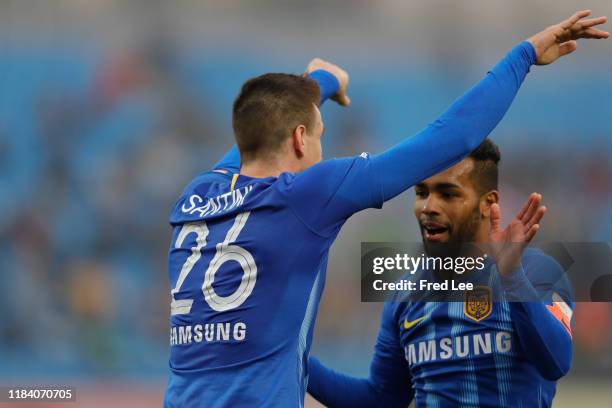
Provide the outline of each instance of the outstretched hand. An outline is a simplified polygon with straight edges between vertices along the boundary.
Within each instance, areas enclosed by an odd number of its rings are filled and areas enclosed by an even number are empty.
[[[491,205],[491,214],[490,218],[491,226],[489,238],[494,258],[496,262],[499,273],[503,276],[507,276],[519,267],[523,250],[535,236],[539,228],[539,223],[547,208],[541,205],[542,196],[537,193],[532,193],[522,208],[516,216],[506,228],[502,230],[501,223],[501,211],[498,204]]]
[[[334,64],[319,58],[313,58],[308,65],[305,72],[307,74],[320,69],[327,71],[335,76],[339,83],[339,91],[333,96],[330,98],[342,106],[349,106],[351,102],[350,98],[346,94],[349,81],[349,76],[346,71]]]
[[[591,14],[591,10],[583,10],[577,12],[563,22],[550,26],[526,40],[532,44],[536,52],[537,58],[536,65],[546,65],[551,63],[563,56],[571,53],[576,50],[577,46],[576,40],[584,38],[587,39],[605,39],[609,37],[609,33],[594,27],[607,22],[607,17],[603,16],[601,17],[583,20],[583,19]]]

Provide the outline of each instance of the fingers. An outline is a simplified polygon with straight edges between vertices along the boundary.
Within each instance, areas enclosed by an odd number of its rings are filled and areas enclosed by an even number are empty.
[[[332,99],[342,106],[349,106],[351,102],[351,99],[345,94],[339,94],[333,97],[332,98]]]
[[[578,22],[581,19],[590,15],[592,11],[588,10],[582,10],[575,13],[570,17],[559,24],[563,29],[568,29]]]
[[[530,197],[530,204],[527,210],[523,216],[520,220],[523,225],[527,225],[529,221],[534,217],[540,205],[541,200],[542,196],[537,193],[532,193]]]
[[[559,56],[562,56],[567,55],[573,52],[577,49],[577,42],[573,40],[572,41],[568,41],[563,43],[559,45]]]
[[[316,57],[311,60],[308,64],[306,68],[305,73],[307,74],[314,71],[319,69],[323,69],[328,71],[334,73],[341,70],[341,68],[334,64],[320,58]]]
[[[346,95],[346,91],[349,81],[349,75],[345,70],[334,64],[320,58],[314,58],[309,63],[305,71],[305,75],[317,70],[322,69],[334,75],[338,81],[340,86],[338,93],[330,98],[342,106],[349,106],[351,102],[350,98]]]
[[[527,201],[517,215],[516,219],[520,220],[524,225],[526,222],[532,215],[531,213],[536,209],[539,204],[539,200],[536,204],[537,200],[541,199],[541,196],[537,193],[533,192],[529,197]]]
[[[539,206],[541,207],[538,207],[533,217],[529,220],[527,222],[524,229],[528,230],[533,226],[539,223],[545,214],[546,210],[548,209],[544,206]]]
[[[491,225],[491,232],[496,232],[500,230],[501,230],[501,211],[499,205],[495,203],[491,205],[490,221]]]
[[[525,242],[529,242],[534,238],[537,233],[539,229],[539,225],[537,224],[535,224],[529,229],[525,236]]]
[[[535,197],[535,194],[537,193],[532,193],[519,212],[516,217],[517,219],[521,220],[524,216],[529,208],[532,201]]]
[[[600,39],[605,39],[609,37],[609,32],[593,28],[587,28],[587,29],[583,31],[578,34],[578,38]]]
[[[325,63],[326,62],[319,58],[313,58],[308,64],[305,71],[305,75],[318,69],[322,67]]]
[[[562,39],[576,39],[580,38],[599,39],[604,39],[609,37],[609,33],[606,31],[594,28],[595,26],[603,24],[607,22],[607,16],[602,16],[600,17],[579,21],[568,28],[563,28],[564,32],[559,37]]]
[[[602,16],[600,17],[594,18],[580,21],[580,24],[579,22],[581,28],[587,28],[606,23],[607,22],[607,18],[606,16]]]

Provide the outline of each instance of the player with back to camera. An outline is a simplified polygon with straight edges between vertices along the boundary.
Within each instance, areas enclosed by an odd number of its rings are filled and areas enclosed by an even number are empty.
[[[170,376],[164,400],[165,407],[302,407],[307,384],[307,362],[317,310],[324,284],[329,249],[343,224],[353,214],[367,208],[377,208],[416,183],[457,163],[477,147],[499,122],[509,107],[531,65],[550,63],[576,49],[576,38],[605,38],[608,34],[594,28],[602,19],[581,20],[590,14],[585,10],[517,45],[478,83],[437,119],[419,132],[383,153],[322,161],[321,140],[324,128],[318,105],[330,97],[345,106],[350,102],[346,94],[348,75],[338,67],[321,60],[313,60],[307,69],[308,77],[284,74],[267,74],[251,79],[244,84],[233,105],[233,126],[237,145],[211,171],[200,174],[185,187],[171,213],[170,222],[173,228],[168,265],[171,295],[170,342]]]
[[[566,276],[556,261],[539,250],[525,247],[536,234],[545,211],[539,194],[534,192],[506,229],[501,228],[498,185],[499,148],[487,138],[478,148],[458,164],[415,185],[414,213],[419,225],[426,252],[439,256],[448,245],[452,254],[461,243],[485,244],[481,251],[493,252],[496,263],[486,258],[484,270],[474,269],[458,276],[457,280],[479,283],[475,290],[462,293],[461,301],[426,301],[399,292],[384,304],[380,328],[368,379],[354,378],[330,370],[313,357],[309,359],[309,393],[330,408],[351,407],[406,407],[413,399],[417,407],[550,407],[556,390],[556,381],[569,371],[572,355],[572,336],[570,323],[573,312],[572,292]],[[412,279],[442,282],[448,278],[444,271],[421,270]],[[473,257],[484,255],[473,251],[474,245],[464,245]]]

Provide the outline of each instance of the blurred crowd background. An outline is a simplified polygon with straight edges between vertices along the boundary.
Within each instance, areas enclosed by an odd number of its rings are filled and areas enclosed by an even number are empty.
[[[109,398],[104,388],[111,384],[119,402],[134,398],[131,405],[159,403],[167,375],[169,297],[165,260],[171,232],[167,222],[170,209],[189,178],[207,169],[232,145],[231,103],[244,80],[267,71],[301,73],[312,56],[324,57],[346,68],[351,75],[350,93],[354,104],[346,110],[329,103],[322,110],[326,124],[325,155],[329,157],[381,151],[423,127],[494,65],[512,46],[537,31],[570,15],[577,8],[591,8],[595,14],[612,16],[612,4],[607,0],[572,1],[518,0],[503,2],[433,0],[429,1],[236,1],[4,0],[0,2],[0,318],[0,385],[55,383],[79,384],[93,396]],[[531,191],[540,191],[549,210],[537,239],[541,241],[612,241],[612,42],[580,42],[577,53],[549,67],[534,67],[509,113],[491,136],[502,148],[501,191],[503,213],[508,220]],[[412,190],[387,203],[383,211],[369,211],[351,218],[332,249],[326,290],[318,317],[313,353],[330,365],[353,374],[366,374],[378,326],[381,304],[360,303],[359,259],[361,241],[419,241],[412,213]],[[579,394],[584,407],[611,396],[612,364],[612,303],[577,304],[574,322],[575,358],[572,373],[560,383],[558,406],[568,406]]]

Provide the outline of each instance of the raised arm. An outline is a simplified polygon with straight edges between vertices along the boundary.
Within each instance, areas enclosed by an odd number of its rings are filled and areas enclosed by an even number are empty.
[[[533,193],[516,216],[505,229],[500,228],[501,212],[499,206],[494,203],[491,209],[490,251],[495,260],[506,298],[509,302],[512,321],[522,348],[529,359],[543,377],[549,380],[557,380],[568,372],[571,365],[572,353],[572,342],[571,321],[573,307],[572,292],[568,280],[559,264],[548,256],[538,251],[531,251],[523,255],[525,248],[537,233],[540,222],[547,209],[541,203],[541,195]]]
[[[452,104],[450,108],[416,135],[410,137],[382,154],[324,161],[300,173],[295,179],[293,191],[292,206],[298,215],[315,231],[322,234],[332,234],[351,214],[370,207],[378,207],[415,184],[459,162],[479,145],[497,125],[509,108],[531,65],[550,63],[575,49],[575,40],[581,38],[607,38],[608,34],[593,27],[605,22],[606,18],[580,20],[590,13],[585,11],[577,13],[564,22],[551,26],[517,45],[476,85]],[[312,202],[324,204],[324,208],[316,207]]]
[[[570,288],[566,279],[555,279],[563,272],[558,264],[544,254],[540,254],[519,267],[512,275],[504,279],[507,294],[511,297],[514,290],[521,292],[532,290],[541,295],[545,292],[552,292],[552,296],[539,302],[535,301],[525,302],[510,302],[510,312],[513,324],[521,346],[527,357],[543,377],[549,380],[555,381],[566,375],[571,366],[572,358],[572,341],[571,320],[573,312],[573,305]],[[540,275],[541,281],[538,289],[534,284],[534,274]]]
[[[372,161],[379,174],[383,199],[389,200],[417,183],[457,163],[477,147],[489,134],[501,120],[509,108],[531,65],[536,62],[536,55],[532,45],[525,41],[515,47],[477,84],[457,100],[439,117],[418,133],[383,153],[372,157]]]
[[[386,201],[400,193],[415,183],[443,170],[458,162],[475,149],[503,118],[532,64],[547,65],[574,51],[577,46],[576,40],[581,38],[594,39],[607,39],[610,33],[594,28],[608,21],[606,17],[582,20],[592,12],[583,9],[560,23],[550,26],[517,46],[499,63],[490,71],[484,79],[454,103],[445,113],[419,133],[384,153],[374,158],[381,173],[383,197]]]
[[[381,323],[373,358],[370,367],[370,374],[368,378],[358,378],[339,373],[323,365],[315,357],[309,357],[309,373],[308,392],[318,401],[331,408],[366,408],[380,406],[406,408],[414,397],[409,369],[399,342],[398,326],[395,322],[394,314],[395,308],[393,303],[386,303],[382,312]]]

